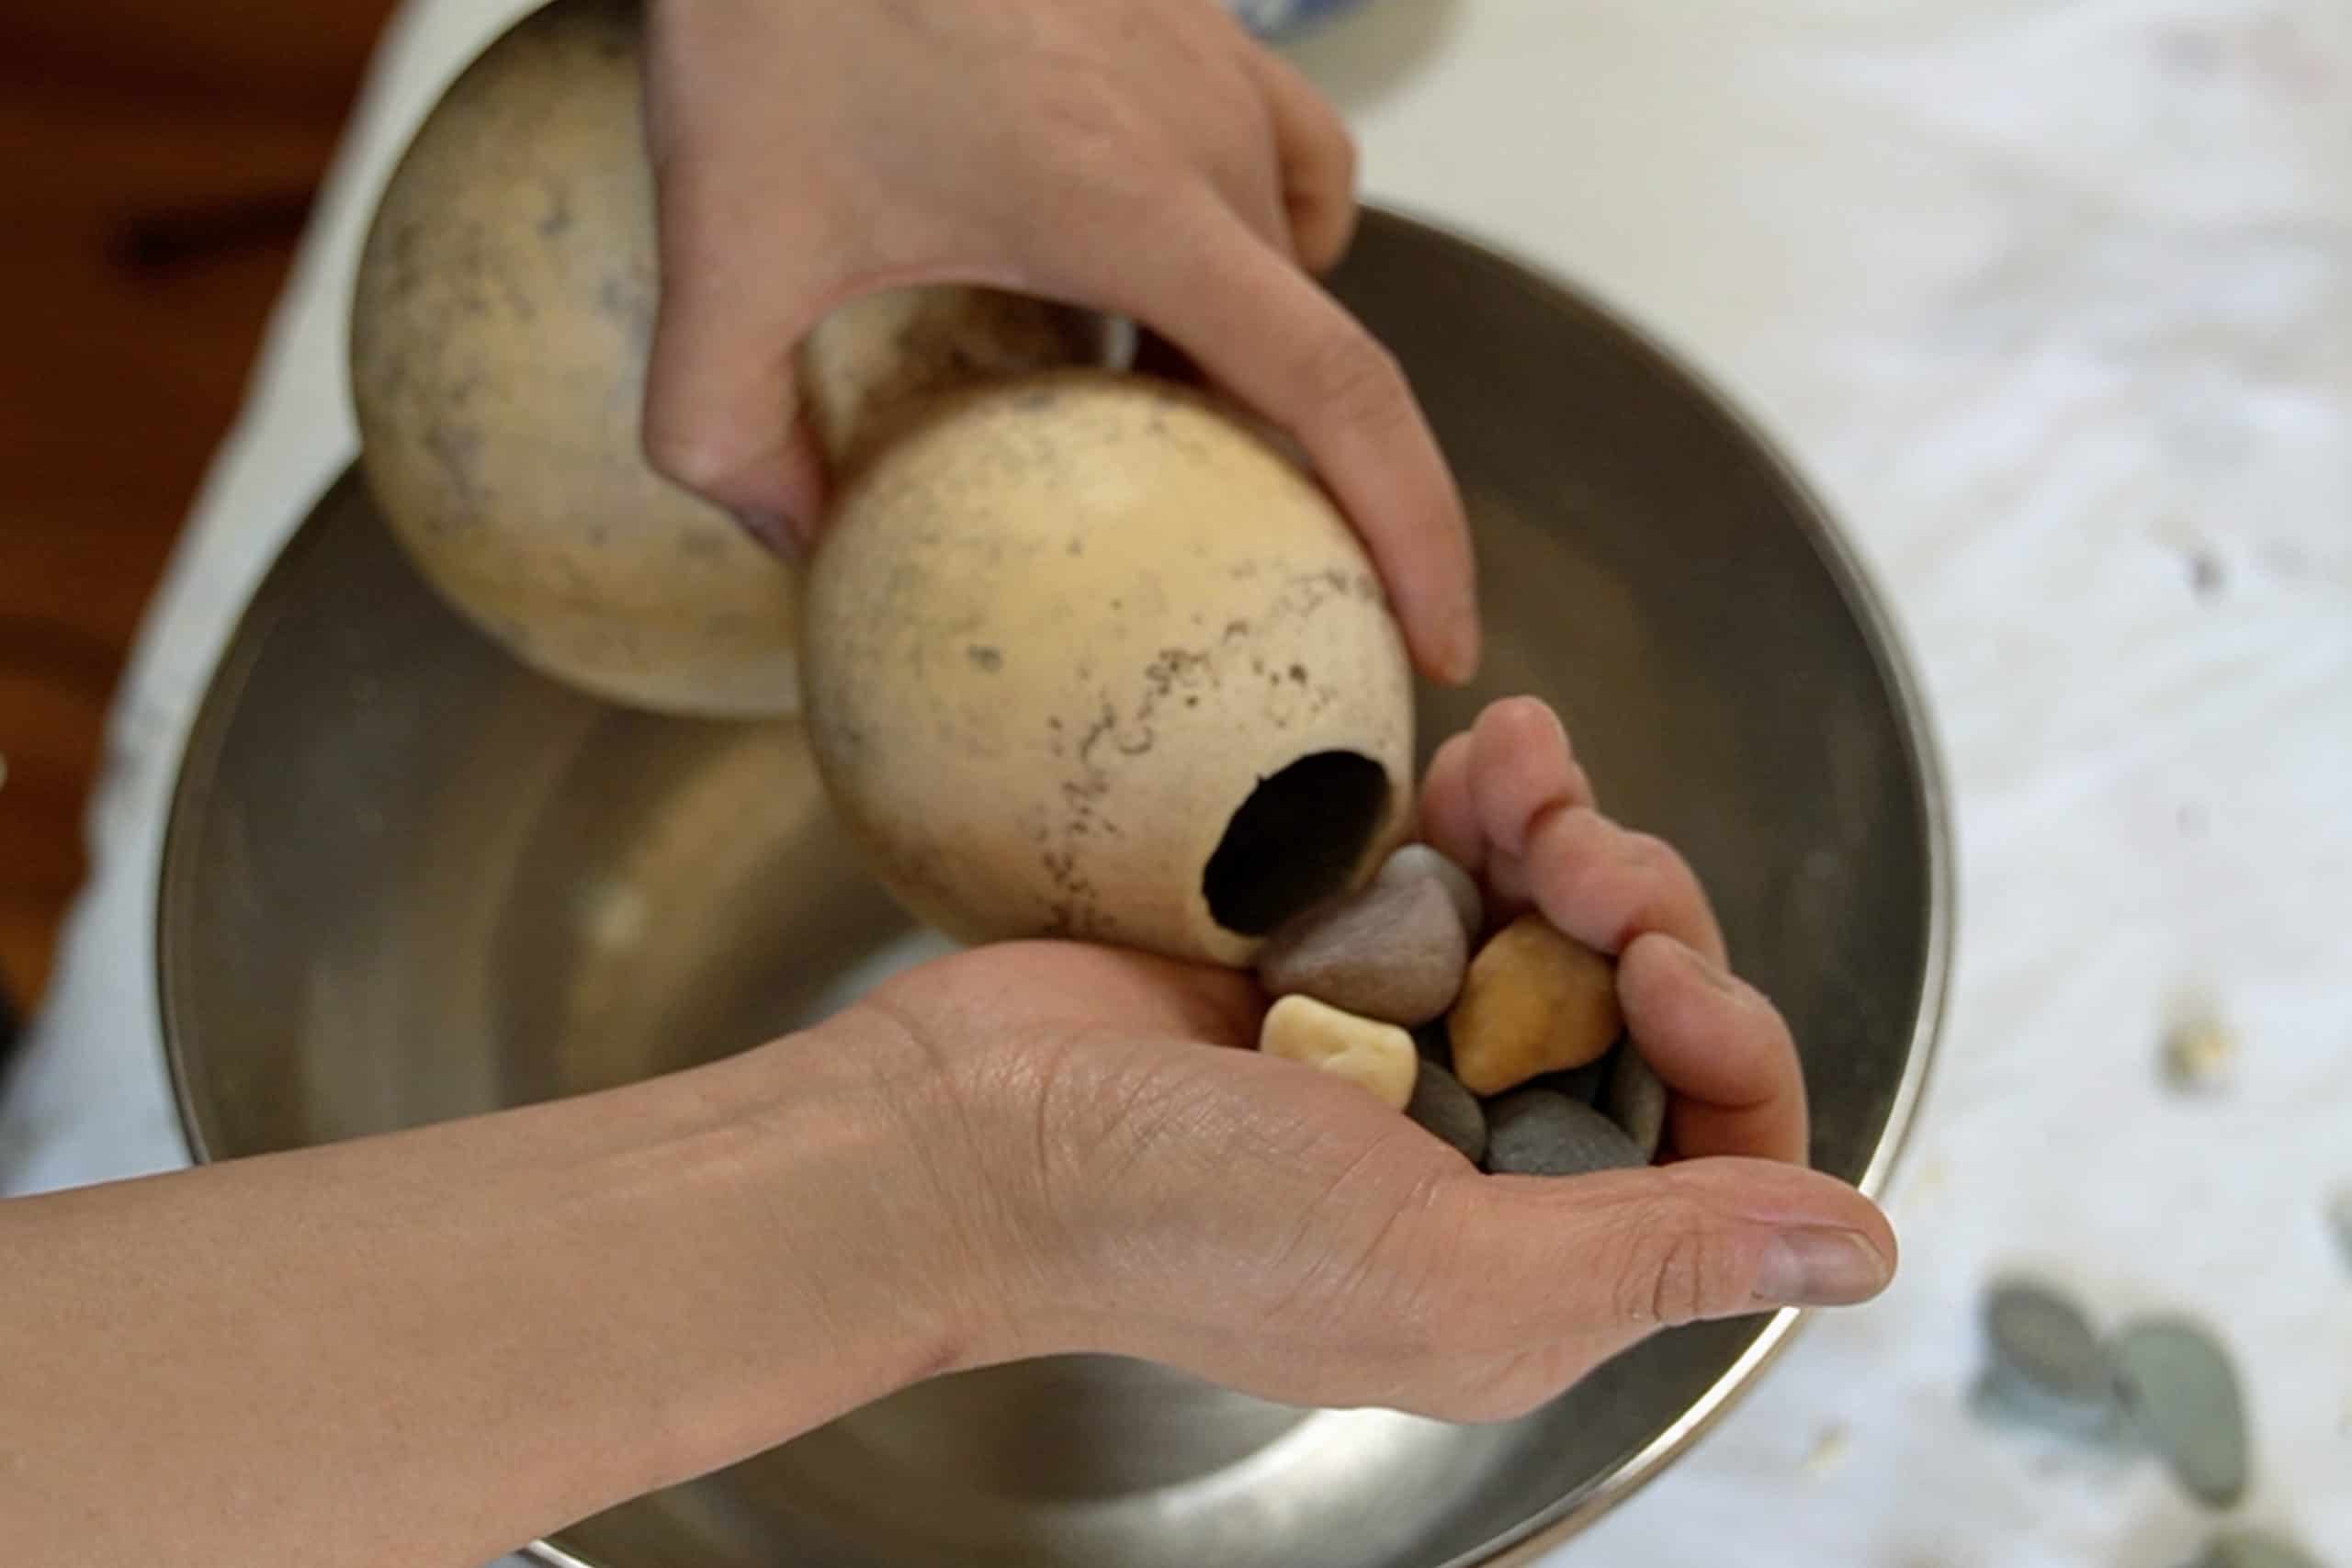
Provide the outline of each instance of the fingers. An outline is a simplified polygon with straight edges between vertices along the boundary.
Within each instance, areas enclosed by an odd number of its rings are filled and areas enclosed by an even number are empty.
[[[1514,858],[1525,858],[1532,832],[1550,813],[1566,807],[1593,807],[1596,799],[1589,779],[1574,756],[1566,728],[1556,713],[1540,699],[1523,696],[1491,703],[1473,727],[1473,771],[1480,821],[1497,850]]]
[[[716,218],[701,211],[694,180],[683,171],[673,171],[662,184],[660,244],[662,287],[647,373],[641,436],[647,459],[662,475],[733,512],[748,529],[775,548],[804,547],[825,502],[825,465],[799,407],[791,352],[814,321],[786,311],[820,298],[821,292],[759,273],[765,247],[718,244]]]
[[[1483,878],[1487,857],[1487,848],[1472,784],[1473,735],[1465,730],[1446,739],[1434,752],[1424,779],[1420,802],[1421,839],[1476,878]]]
[[[1669,1103],[1672,1146],[1683,1158],[1734,1156],[1804,1164],[1809,1158],[1807,1110],[1800,1058],[1784,1020],[1760,993],[1669,936],[1652,932],[1636,939],[1621,957],[1617,985],[1630,1032],[1645,1058],[1674,1094]]]
[[[1693,873],[1676,850],[1654,836],[1629,830],[1588,807],[1570,806],[1552,812],[1533,827],[1521,865],[1528,897],[1552,923],[1589,948],[1620,956],[1637,937],[1653,931],[1669,935],[1720,964],[1726,959],[1720,929]]]
[[[1331,269],[1344,254],[1357,224],[1355,142],[1341,117],[1305,76],[1282,57],[1259,44],[1244,41],[1240,54],[1263,93],[1275,137],[1283,198],[1295,253],[1300,265],[1317,275]]]
[[[1365,544],[1383,578],[1418,665],[1433,679],[1459,682],[1476,671],[1479,640],[1473,558],[1466,520],[1446,464],[1395,358],[1303,271],[1256,238],[1227,208],[1204,200],[1173,218],[1153,264],[1125,270],[1110,283],[1114,308],[1168,335],[1223,387],[1295,437],[1305,448]]]
[[[1485,879],[1498,919],[1532,904],[1552,924],[1586,945],[1619,957],[1618,987],[1632,1039],[1670,1090],[1671,1146],[1681,1158],[1730,1156],[1803,1163],[1808,1156],[1807,1113],[1801,1063],[1786,1023],[1766,998],[1728,973],[1720,926],[1693,872],[1679,854],[1656,838],[1631,831],[1602,816],[1558,717],[1541,701],[1521,696],[1489,705],[1470,730],[1441,745],[1423,788],[1423,836]]]
[[[1565,728],[1549,706],[1529,696],[1490,704],[1474,726],[1466,767],[1488,886],[1505,914],[1532,904],[1564,932],[1601,952],[1620,955],[1638,935],[1662,931],[1720,964],[1725,956],[1721,932],[1697,878],[1677,852],[1655,837],[1628,830],[1597,812],[1591,781],[1572,753]]]
[[[1466,1178],[1448,1185],[1430,1206],[1428,1224],[1447,1227],[1444,1247],[1458,1278],[1471,1282],[1460,1309],[1487,1314],[1481,1326],[1501,1348],[1612,1334],[1626,1343],[1649,1330],[1793,1306],[1848,1306],[1877,1295],[1893,1277],[1898,1251],[1891,1226],[1876,1207],[1848,1184],[1799,1168],[1754,1160],[1719,1159],[1574,1178]]]
[[[1676,852],[1654,837],[1627,829],[1598,813],[1594,790],[1556,714],[1538,698],[1521,696],[1491,703],[1468,731],[1444,741],[1433,757],[1423,788],[1422,828],[1428,841],[1484,880],[1502,917],[1532,904],[1562,931],[1597,950],[1618,955],[1645,932],[1662,931],[1720,964],[1726,958],[1720,929],[1694,873]]]
[[[1559,811],[1593,806],[1590,783],[1573,757],[1564,726],[1547,705],[1527,696],[1490,704],[1473,727],[1469,774],[1476,817],[1487,856],[1485,871],[1488,886],[1506,917],[1533,900],[1528,847],[1540,829]]]

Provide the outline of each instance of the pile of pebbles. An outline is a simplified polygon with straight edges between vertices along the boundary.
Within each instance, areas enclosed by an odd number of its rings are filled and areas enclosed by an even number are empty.
[[[1362,890],[1304,913],[1274,932],[1261,951],[1256,972],[1274,1001],[1261,1030],[1260,1049],[1349,1077],[1491,1173],[1562,1176],[1649,1165],[1663,1140],[1668,1091],[1625,1035],[1612,961],[1529,914],[1487,935],[1480,891],[1464,869],[1424,844],[1399,848]]]
[[[2208,1509],[2226,1512],[2243,1502],[2251,1481],[2251,1448],[2245,1403],[2233,1359],[2220,1341],[2199,1323],[2173,1313],[2134,1318],[2102,1336],[2080,1303],[2046,1282],[2012,1279],[1996,1282],[1984,1302],[1984,1365],[1971,1394],[1971,1406],[1987,1423],[2051,1436],[2117,1460],[2154,1454],[2189,1499]],[[2187,1568],[2321,1568],[2314,1559],[2289,1541],[2257,1530],[2233,1527],[2217,1532]]]

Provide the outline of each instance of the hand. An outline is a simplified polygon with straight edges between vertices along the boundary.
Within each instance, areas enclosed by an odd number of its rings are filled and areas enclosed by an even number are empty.
[[[1878,1210],[1845,1184],[1800,1168],[1806,1132],[1802,1084],[1789,1032],[1770,1003],[1723,968],[1723,942],[1695,878],[1674,852],[1600,816],[1557,720],[1538,702],[1501,702],[1437,754],[1425,794],[1426,836],[1483,875],[1506,909],[1530,903],[1580,939],[1620,955],[1619,985],[1633,1039],[1670,1087],[1671,1164],[1566,1179],[1489,1176],[1352,1084],[1242,1048],[1252,1042],[1264,1002],[1247,979],[1101,948],[1044,942],[983,948],[901,976],[841,1019],[889,1069],[886,1094],[924,1172],[899,1201],[944,1216],[961,1292],[960,1363],[1077,1349],[1142,1355],[1285,1403],[1391,1405],[1452,1419],[1504,1418],[1531,1409],[1658,1326],[1794,1304],[1848,1304],[1878,1293],[1892,1272],[1895,1242]]]
[[[1672,1164],[1566,1179],[1490,1177],[1352,1084],[1245,1048],[1263,1003],[1249,979],[1097,947],[1042,942],[986,948],[910,972],[816,1029],[684,1073],[458,1122],[0,1204],[0,1251],[16,1268],[0,1304],[11,1382],[0,1419],[1,1514],[28,1560],[475,1563],[620,1502],[743,1460],[928,1374],[1019,1356],[1087,1350],[1138,1355],[1293,1404],[1382,1404],[1464,1421],[1525,1412],[1660,1325],[1875,1294],[1895,1257],[1885,1220],[1849,1187],[1802,1168],[1803,1096],[1789,1035],[1768,1003],[1727,975],[1706,901],[1677,856],[1600,818],[1555,718],[1524,700],[1498,704],[1436,756],[1425,793],[1425,835],[1481,871],[1504,911],[1524,902],[1620,956],[1619,985],[1634,1039],[1671,1088]],[[140,1507],[117,1507],[118,1477],[142,1465]],[[220,1506],[266,1474],[269,1507]],[[321,1420],[322,1393],[370,1420]]]
[[[871,0],[655,0],[649,20],[648,120],[659,195],[662,294],[646,392],[645,447],[662,472],[731,509],[776,543],[788,532],[804,545],[823,506],[823,463],[797,405],[793,354],[816,321],[854,297],[887,288],[945,281],[992,286],[1130,318],[1171,342],[1228,392],[1300,442],[1361,533],[1387,585],[1419,665],[1435,680],[1466,680],[1479,645],[1469,540],[1455,487],[1398,366],[1311,276],[1340,259],[1355,221],[1353,149],[1344,124],[1297,73],[1253,41],[1214,0],[965,0],[944,6]]]

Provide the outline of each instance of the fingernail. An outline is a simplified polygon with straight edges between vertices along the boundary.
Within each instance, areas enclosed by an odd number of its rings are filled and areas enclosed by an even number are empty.
[[[1687,966],[1712,987],[1726,995],[1737,995],[1735,983],[1726,972],[1695,949],[1678,940],[1675,944]]]
[[[1856,1232],[1815,1228],[1783,1231],[1768,1246],[1754,1288],[1758,1302],[1774,1306],[1838,1306],[1856,1304],[1878,1295],[1888,1284],[1891,1271],[1879,1252]]]

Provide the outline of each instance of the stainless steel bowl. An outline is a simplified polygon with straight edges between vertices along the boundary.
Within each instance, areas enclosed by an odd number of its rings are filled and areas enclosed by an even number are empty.
[[[605,706],[520,668],[438,604],[409,568],[349,474],[321,500],[259,591],[215,677],[179,777],[164,869],[160,947],[165,1030],[187,1132],[207,1160],[305,1145],[617,1084],[729,1053],[812,1018],[931,945],[870,882],[836,829],[794,727],[663,720]],[[1406,362],[1466,488],[1482,552],[1492,652],[1476,693],[1424,696],[1427,735],[1444,736],[1493,694],[1532,690],[1561,706],[1609,803],[1685,848],[1717,898],[1740,964],[1781,1001],[1804,1047],[1819,1167],[1878,1190],[1913,1115],[1936,1030],[1949,935],[1949,848],[1921,707],[1882,612],[1819,505],[1721,400],[1599,306],[1489,251],[1394,214],[1372,213],[1336,288]],[[1513,1425],[1462,1429],[1385,1413],[1288,1411],[1125,1360],[1056,1359],[930,1382],[730,1470],[582,1522],[537,1551],[598,1568],[818,1564],[1417,1565],[1505,1562],[1563,1539],[1668,1462],[1762,1368],[1793,1325],[1785,1315],[1670,1332],[1622,1357],[1549,1407]]]

